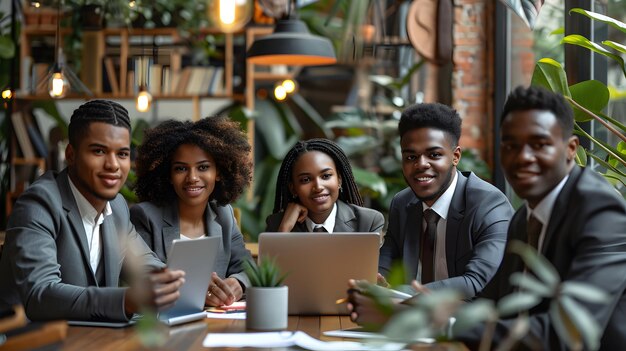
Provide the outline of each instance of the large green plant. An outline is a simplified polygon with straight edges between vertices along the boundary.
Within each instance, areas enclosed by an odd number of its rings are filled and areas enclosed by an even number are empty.
[[[613,117],[608,115],[603,112],[607,106],[610,98],[609,88],[604,84],[596,80],[589,80],[571,85],[568,84],[566,74],[561,64],[551,58],[543,58],[537,62],[532,79],[532,85],[540,86],[562,94],[573,107],[575,114],[575,133],[590,140],[595,147],[591,149],[578,148],[576,160],[579,165],[586,166],[590,157],[594,160],[603,168],[598,171],[626,197],[626,126]],[[599,43],[593,42],[581,35],[575,34],[563,37],[561,43],[580,46],[615,61],[619,65],[626,78],[626,68],[624,60],[620,55],[626,54],[626,45],[610,40],[606,40]],[[593,121],[604,126],[608,132],[616,136],[619,140],[616,145],[612,145],[598,138],[593,137],[582,128],[579,123]],[[605,23],[611,26],[626,34],[626,24],[610,17],[582,9],[577,8],[570,12],[583,15],[593,20]]]

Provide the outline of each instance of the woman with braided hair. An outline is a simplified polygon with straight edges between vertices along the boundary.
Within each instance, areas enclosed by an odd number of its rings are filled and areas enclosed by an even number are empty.
[[[136,162],[137,176],[135,190],[141,202],[131,207],[131,219],[137,230],[149,246],[163,262],[167,262],[167,254],[174,239],[193,239],[205,236],[218,236],[222,238],[222,248],[217,257],[210,287],[206,297],[206,304],[210,306],[230,305],[242,297],[249,280],[243,271],[243,262],[250,259],[250,254],[245,248],[242,235],[235,221],[231,205],[250,183],[252,166],[250,159],[251,148],[244,133],[239,129],[239,124],[224,117],[211,117],[194,122],[169,120],[146,132],[144,140],[138,151]]]
[[[266,231],[281,232],[381,232],[384,224],[384,217],[380,212],[362,207],[363,202],[354,178],[349,160],[341,148],[335,143],[326,139],[311,139],[298,142],[287,154],[282,163],[277,180],[274,211],[266,220]]]

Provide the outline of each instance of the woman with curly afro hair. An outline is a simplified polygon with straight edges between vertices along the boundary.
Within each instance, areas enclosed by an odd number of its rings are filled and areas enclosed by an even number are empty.
[[[206,298],[206,304],[210,306],[230,305],[242,297],[249,280],[243,271],[243,262],[250,259],[250,254],[245,248],[242,235],[236,223],[231,205],[250,183],[252,167],[250,157],[251,148],[244,133],[240,129],[238,124],[225,117],[209,117],[195,122],[167,121],[152,129],[146,131],[143,143],[139,147],[136,161],[137,179],[135,191],[141,202],[131,207],[131,219],[137,230],[149,246],[163,262],[167,262],[167,254],[174,239],[193,239],[208,236],[222,237],[222,248],[217,257],[211,283]]]
[[[274,211],[267,219],[266,231],[291,232],[381,232],[384,224],[384,217],[380,212],[362,207],[363,202],[354,178],[349,160],[341,148],[335,143],[327,139],[311,139],[298,142],[287,154],[282,163],[277,180]]]

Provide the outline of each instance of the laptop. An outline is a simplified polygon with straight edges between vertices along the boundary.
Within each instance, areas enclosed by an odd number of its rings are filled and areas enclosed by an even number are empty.
[[[259,237],[259,258],[266,256],[275,258],[280,271],[289,275],[284,280],[289,289],[288,302],[288,314],[293,315],[348,315],[345,304],[336,304],[337,299],[346,297],[349,279],[363,279],[375,283],[378,267],[380,237],[379,233],[334,233],[330,234],[310,233],[261,233]]]
[[[206,318],[206,314],[204,310],[205,296],[209,286],[215,262],[220,245],[221,237],[204,237],[199,239],[189,240],[174,240],[169,252],[167,265],[169,269],[185,271],[185,282],[179,290],[180,296],[174,305],[166,310],[159,312],[158,317],[161,322],[171,326]],[[142,315],[135,315],[129,322],[98,321],[68,321],[68,325],[77,326],[121,328],[135,324],[141,319]]]

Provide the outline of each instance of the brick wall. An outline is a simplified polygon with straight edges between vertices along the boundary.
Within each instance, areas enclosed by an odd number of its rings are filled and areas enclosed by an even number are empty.
[[[454,0],[455,13],[454,30],[454,50],[453,59],[454,63],[452,85],[453,106],[459,113],[463,120],[462,137],[460,143],[463,148],[473,148],[478,150],[482,159],[488,162],[491,168],[493,153],[492,113],[493,79],[493,16],[494,0]]]

